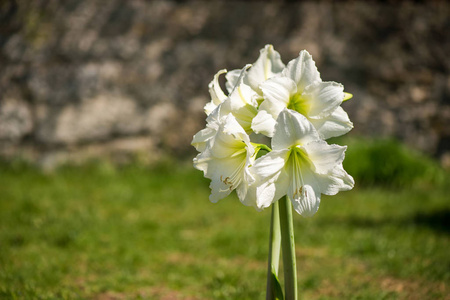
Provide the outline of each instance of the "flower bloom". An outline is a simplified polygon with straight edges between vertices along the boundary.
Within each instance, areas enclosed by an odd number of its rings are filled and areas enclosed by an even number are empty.
[[[272,45],[266,45],[265,48],[261,49],[258,59],[251,65],[246,65],[242,70],[236,69],[227,73],[227,69],[222,69],[216,73],[213,79],[208,86],[211,98],[210,102],[206,104],[204,109],[207,115],[208,115],[218,106],[227,99],[227,97],[220,87],[218,79],[220,75],[226,73],[226,89],[231,95],[234,90],[241,85],[244,84],[247,90],[250,89],[257,95],[252,94],[250,97],[260,102],[263,100],[262,96],[262,92],[259,85],[266,80],[276,75],[281,73],[285,66],[280,57],[280,54],[274,50]],[[247,69],[251,66],[250,70],[247,73]],[[248,98],[250,92],[247,91],[247,96]]]
[[[194,159],[194,167],[204,172],[204,176],[211,179],[211,190],[210,201],[216,202],[236,190],[238,197],[243,204],[253,206],[259,210],[266,208],[285,195],[292,201],[295,211],[304,216],[314,215],[319,206],[321,194],[332,195],[352,188],[354,184],[353,178],[344,171],[342,164],[346,147],[326,144],[325,139],[344,134],[354,127],[340,104],[352,96],[344,92],[341,84],[333,82],[323,82],[312,58],[307,51],[301,51],[297,58],[284,65],[278,52],[270,45],[265,45],[254,65],[246,65],[243,69],[230,71],[220,70],[208,85],[211,97],[211,101],[205,105],[205,111],[208,116],[206,127],[195,134],[191,144],[200,152]],[[250,138],[262,134],[271,138],[272,150],[262,144],[251,143]],[[218,77],[225,73],[227,95],[220,87]],[[268,153],[256,159],[259,149],[265,149]]]
[[[217,120],[217,129],[211,137],[206,142],[203,150],[194,160],[194,167],[204,172],[204,176],[212,180],[210,186],[211,190],[210,201],[215,202],[227,196],[234,190],[236,190],[239,198],[245,205],[254,205],[246,201],[247,191],[251,183],[252,179],[248,172],[249,167],[254,161],[254,156],[255,150],[250,141],[249,137],[231,113]]]
[[[259,108],[259,112],[253,121],[252,128],[255,132],[263,134],[272,138],[276,120],[279,114],[284,108],[288,108],[298,112],[305,116],[314,126],[322,138],[326,139],[332,137],[343,135],[352,129],[353,125],[346,113],[340,106],[345,97],[344,89],[341,84],[333,82],[323,82],[311,56],[307,51],[303,50],[296,59],[290,61],[280,74],[267,80],[260,85],[264,99]]]
[[[350,190],[354,184],[353,178],[344,171],[342,164],[346,147],[335,145],[329,145],[321,139],[318,133],[312,124],[306,117],[295,111],[288,109],[283,109],[278,116],[272,141],[272,151],[256,160],[250,171],[255,177],[257,208],[265,208],[286,194],[291,201],[295,210],[303,216],[311,216],[318,210],[321,194],[334,195],[340,191]]]

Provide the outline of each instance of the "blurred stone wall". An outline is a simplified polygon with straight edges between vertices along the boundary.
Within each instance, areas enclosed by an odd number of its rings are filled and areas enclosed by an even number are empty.
[[[5,1],[0,1],[0,155],[6,157],[23,156],[34,161],[50,164],[63,160],[124,153],[163,151],[191,157],[194,152],[189,145],[193,134],[204,126],[203,106],[209,99],[207,85],[217,70],[239,68],[256,60],[260,48],[271,42],[280,53],[285,63],[297,56],[299,50],[306,49],[313,55],[323,79],[341,82],[355,97],[344,105],[355,125],[352,135],[394,137],[438,157],[447,157],[450,146],[450,48],[449,27],[450,5],[443,0],[422,3],[395,1],[391,4],[372,2],[314,2],[286,3],[282,2],[206,1],[198,2],[91,0],[41,0]]]

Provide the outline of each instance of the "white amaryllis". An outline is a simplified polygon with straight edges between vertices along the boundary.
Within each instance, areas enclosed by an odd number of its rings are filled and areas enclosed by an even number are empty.
[[[275,127],[272,143],[272,151],[264,156],[258,158],[250,169],[255,179],[257,207],[261,209],[269,206],[286,194],[291,201],[295,210],[303,216],[310,216],[317,212],[320,202],[321,194],[334,195],[340,191],[351,190],[355,184],[353,178],[344,171],[342,164],[346,147],[335,145],[330,145],[321,139],[319,134],[312,124],[306,117],[295,111],[285,108],[279,114]]]
[[[249,167],[254,161],[255,149],[251,143],[248,135],[232,114],[221,117],[216,123],[217,127],[212,136],[206,140],[203,150],[194,160],[194,167],[204,172],[204,176],[212,180],[210,186],[211,190],[210,201],[216,202],[227,196],[235,189],[238,196],[242,203],[246,205],[256,205],[249,199],[255,199],[247,197],[247,192],[249,187],[252,182],[252,178],[248,172]]]
[[[245,85],[246,93],[243,97],[248,98],[249,94],[252,93],[251,97],[256,100],[263,101],[262,92],[259,85],[266,80],[276,75],[281,73],[285,66],[281,60],[280,55],[277,51],[275,51],[272,45],[266,45],[260,52],[258,59],[252,64],[247,65],[242,69],[236,69],[229,72],[225,69],[220,70],[215,74],[213,79],[208,85],[211,101],[206,104],[204,108],[206,114],[209,115],[218,106],[225,101],[228,97],[222,90],[219,83],[219,79],[220,75],[226,73],[226,88],[231,97],[233,92],[241,85]],[[250,88],[252,92],[248,91]],[[254,104],[257,106],[258,102]],[[253,93],[258,95],[253,95]]]
[[[310,54],[304,49],[295,60],[290,61],[280,74],[267,80],[260,85],[264,99],[259,108],[259,112],[252,122],[252,128],[255,132],[263,134],[270,137],[274,136],[274,131],[276,120],[281,111],[286,108],[294,110],[305,116],[314,126],[317,130],[320,136],[325,139],[345,134],[353,128],[353,124],[349,119],[347,114],[340,106],[346,96],[344,92],[344,88],[341,84],[333,82],[322,82],[320,75]]]
[[[285,66],[281,59],[280,54],[274,49],[272,45],[267,45],[262,49],[260,50],[260,54],[258,58],[252,65],[248,72],[243,79],[243,82],[252,88],[257,93],[262,96],[262,92],[260,88],[260,84],[276,75],[281,73]],[[236,84],[241,70],[233,70],[226,74],[227,83],[226,81],[226,87],[229,92],[231,92]]]
[[[248,133],[252,132],[251,126],[253,118],[256,116],[258,103],[257,102],[258,94],[248,85],[244,82],[244,78],[247,76],[248,72],[247,70],[252,66],[247,64],[242,70],[241,68],[240,74],[235,83],[235,87],[231,91],[229,95],[220,105],[220,114],[225,115],[230,113],[234,115],[234,116],[238,122],[244,129]]]
[[[241,203],[261,210],[273,204],[271,219],[266,299],[278,298],[297,299],[297,283],[292,211],[291,202],[295,210],[303,216],[311,216],[317,212],[322,194],[331,195],[354,188],[353,178],[345,172],[342,164],[346,147],[328,144],[324,139],[348,132],[353,126],[344,110],[339,106],[352,95],[343,92],[343,85],[333,82],[323,82],[313,60],[307,51],[301,51],[299,57],[284,65],[278,52],[270,45],[265,45],[254,65],[246,65],[243,69],[230,71],[220,70],[209,84],[211,100],[204,108],[208,116],[206,127],[193,136],[192,145],[200,152],[194,159],[194,167],[203,171],[205,177],[211,179],[210,201],[217,202],[235,190]],[[283,295],[277,277],[281,249],[283,254],[285,290]],[[271,138],[272,151],[266,144],[251,143],[250,137],[260,139],[258,132]],[[219,75],[226,73],[226,95],[219,85]],[[267,153],[256,159],[260,149]]]
[[[250,65],[246,65],[240,72],[233,90],[231,91],[229,96],[226,96],[218,86],[217,76],[221,74],[222,70],[217,73],[214,80],[209,85],[211,95],[213,100],[205,105],[205,112],[208,114],[206,127],[195,134],[191,143],[199,152],[204,151],[207,141],[216,134],[219,127],[219,121],[225,116],[229,114],[233,115],[237,121],[247,133],[252,133],[251,126],[253,118],[257,115],[257,104],[256,100],[258,96],[256,92],[243,82],[245,76]]]

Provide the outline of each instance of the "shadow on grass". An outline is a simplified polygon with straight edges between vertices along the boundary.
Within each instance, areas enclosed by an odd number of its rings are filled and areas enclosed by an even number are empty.
[[[418,213],[405,218],[394,218],[374,219],[352,216],[342,219],[330,219],[322,220],[322,223],[335,226],[342,225],[352,227],[372,228],[384,226],[394,226],[398,227],[413,226],[417,226],[426,227],[437,232],[448,234],[450,234],[450,209],[438,210],[440,211],[422,212]]]
[[[428,213],[421,213],[417,214],[411,218],[411,222],[415,224],[421,225],[427,227],[436,231],[444,232],[445,233],[450,234],[450,209],[446,209],[444,210],[436,211]]]

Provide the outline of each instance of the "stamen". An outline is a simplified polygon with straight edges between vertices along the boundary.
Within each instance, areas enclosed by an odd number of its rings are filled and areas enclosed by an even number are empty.
[[[239,155],[245,156],[243,158],[236,169],[228,176],[224,178],[223,179],[223,175],[220,176],[220,180],[226,185],[227,185],[230,191],[237,187],[240,183],[241,183],[243,170],[245,166],[246,162],[246,149],[243,149],[233,153],[232,157],[236,157]],[[226,190],[221,190],[224,191]]]
[[[293,181],[292,190],[293,188],[293,198],[295,198],[301,195],[304,191],[306,194],[306,189],[303,188],[304,184],[304,179],[303,179],[301,162],[302,160],[302,155],[301,150],[300,150],[296,147],[291,150],[291,156],[290,158],[292,159],[291,164],[292,167],[291,172],[291,177]]]

